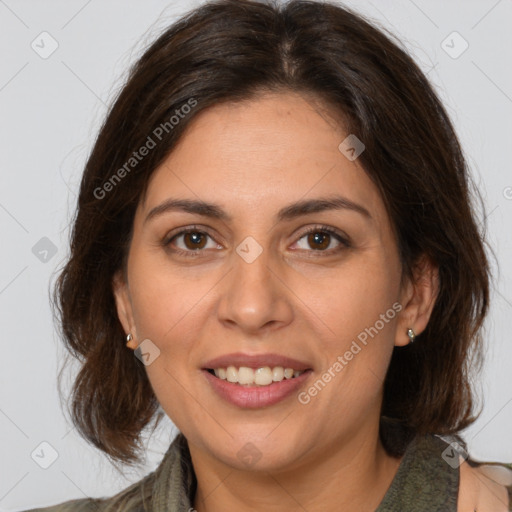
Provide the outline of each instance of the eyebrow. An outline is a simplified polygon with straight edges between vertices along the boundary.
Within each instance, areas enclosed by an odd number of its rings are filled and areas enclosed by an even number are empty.
[[[330,210],[349,210],[357,212],[363,216],[368,220],[373,220],[369,211],[361,205],[341,196],[331,196],[331,197],[302,200],[293,203],[279,210],[276,216],[277,222],[289,220],[305,215]],[[182,211],[228,222],[233,218],[223,210],[220,205],[199,200],[169,198],[159,205],[151,209],[144,221],[144,224],[150,220],[171,211]]]

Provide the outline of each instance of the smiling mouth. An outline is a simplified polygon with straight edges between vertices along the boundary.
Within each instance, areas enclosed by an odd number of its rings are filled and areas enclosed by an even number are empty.
[[[252,386],[268,386],[284,380],[290,380],[300,376],[304,373],[311,371],[310,369],[304,370],[295,370],[289,367],[276,366],[272,367],[268,366],[260,367],[255,369],[244,366],[239,367],[229,366],[225,368],[221,367],[213,369],[211,368],[205,370],[221,380],[225,380],[231,383],[247,387]]]

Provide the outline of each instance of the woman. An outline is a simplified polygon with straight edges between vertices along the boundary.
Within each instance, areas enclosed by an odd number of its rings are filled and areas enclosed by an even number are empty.
[[[180,431],[157,470],[111,498],[75,500],[43,510],[156,511],[278,510],[431,511],[511,511],[512,474],[505,464],[478,464],[469,458],[459,432],[475,420],[470,377],[480,358],[481,328],[489,302],[489,267],[473,210],[471,180],[450,120],[424,75],[397,43],[357,15],[334,4],[298,1],[278,6],[261,2],[224,0],[202,6],[168,29],[141,57],[105,121],[83,174],[69,260],[55,288],[67,347],[84,362],[73,389],[72,417],[81,434],[116,462],[137,462],[140,432],[154,420],[157,425],[165,412]]]

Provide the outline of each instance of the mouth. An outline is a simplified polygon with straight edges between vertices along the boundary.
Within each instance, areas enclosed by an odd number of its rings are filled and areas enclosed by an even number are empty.
[[[216,358],[206,362],[202,366],[202,370],[207,382],[213,391],[222,399],[238,407],[248,409],[262,408],[276,404],[289,397],[305,385],[313,371],[312,365],[292,358],[275,354],[264,354],[250,355],[239,353],[235,353]]]
[[[304,373],[312,369],[298,370],[290,367],[276,366],[272,367],[268,366],[264,366],[256,368],[252,368],[247,366],[242,366],[238,367],[231,365],[226,367],[210,368],[206,368],[207,372],[221,380],[247,387],[256,386],[260,387],[269,386],[275,383],[300,377]]]

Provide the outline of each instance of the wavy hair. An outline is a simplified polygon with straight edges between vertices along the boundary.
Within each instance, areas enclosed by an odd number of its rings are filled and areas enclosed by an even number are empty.
[[[70,409],[73,422],[82,436],[109,456],[110,460],[130,464],[139,461],[141,431],[155,419],[155,427],[163,417],[143,365],[125,345],[125,334],[118,318],[112,287],[113,274],[125,267],[136,207],[144,196],[150,176],[174,148],[190,122],[203,110],[218,103],[246,101],[266,92],[294,92],[312,97],[325,105],[346,130],[361,139],[367,147],[358,160],[381,193],[396,236],[404,278],[412,278],[422,255],[429,257],[439,269],[440,290],[427,327],[408,348],[395,347],[384,385],[381,437],[389,453],[401,452],[399,439],[391,439],[383,426],[389,422],[401,425],[407,438],[421,433],[454,434],[474,422],[474,399],[471,386],[472,370],[482,366],[482,325],[489,303],[489,266],[484,248],[485,238],[477,224],[473,200],[482,198],[473,183],[449,115],[424,74],[395,37],[358,14],[333,3],[299,0],[284,3],[243,0],[220,0],[204,4],[173,23],[146,50],[130,70],[127,79],[108,112],[83,171],[70,243],[70,256],[59,275],[53,293],[65,347],[82,364],[72,386]],[[141,160],[129,161],[161,126],[159,142]],[[175,124],[170,120],[193,101],[195,106]],[[113,181],[115,173],[124,179]]]

